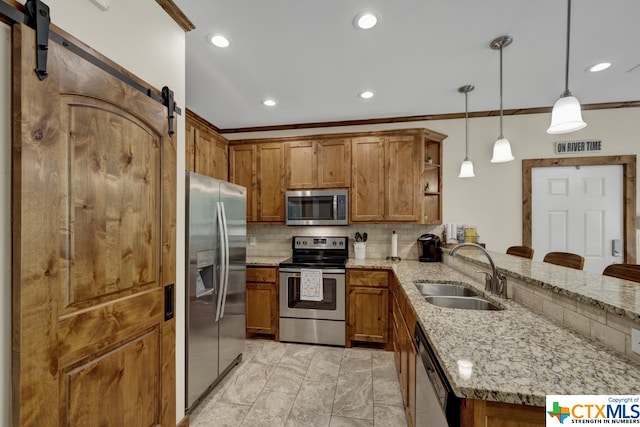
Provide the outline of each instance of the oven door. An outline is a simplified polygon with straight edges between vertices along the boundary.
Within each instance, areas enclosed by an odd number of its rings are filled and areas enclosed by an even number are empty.
[[[332,320],[345,320],[345,274],[344,270],[323,270],[323,299],[320,301],[301,300],[300,295],[300,285],[301,279],[300,269],[280,269],[280,317]]]

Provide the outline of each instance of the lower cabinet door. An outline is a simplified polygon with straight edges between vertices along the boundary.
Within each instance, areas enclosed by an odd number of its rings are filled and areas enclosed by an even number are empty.
[[[246,285],[246,328],[247,334],[267,334],[276,335],[278,326],[278,312],[277,303],[276,284],[272,283],[256,283],[248,282]]]
[[[389,321],[389,289],[362,287],[352,287],[349,291],[348,335],[350,340],[355,341],[361,341],[387,343],[388,339]]]

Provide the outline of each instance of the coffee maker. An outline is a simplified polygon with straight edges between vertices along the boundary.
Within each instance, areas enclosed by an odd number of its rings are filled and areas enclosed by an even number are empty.
[[[432,234],[424,234],[417,239],[419,255],[419,262],[441,262],[442,256],[441,242],[439,236]]]

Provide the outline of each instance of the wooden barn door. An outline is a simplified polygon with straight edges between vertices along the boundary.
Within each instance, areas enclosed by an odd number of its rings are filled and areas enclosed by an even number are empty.
[[[165,292],[171,297],[175,280],[176,148],[167,131],[167,108],[56,43],[49,42],[47,79],[41,82],[35,74],[35,32],[24,25],[14,25],[13,40],[14,131],[13,144],[13,424],[24,426],[175,426],[175,319],[165,320]]]

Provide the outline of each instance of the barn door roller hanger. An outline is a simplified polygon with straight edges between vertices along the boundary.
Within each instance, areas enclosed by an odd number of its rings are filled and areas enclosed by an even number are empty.
[[[47,68],[47,59],[49,40],[54,41],[69,50],[118,79],[167,107],[168,132],[171,137],[175,132],[174,121],[176,113],[181,115],[181,109],[175,104],[173,91],[168,86],[162,87],[162,97],[153,90],[146,87],[68,40],[49,30],[51,20],[49,6],[39,0],[26,0],[24,13],[5,2],[0,0],[0,21],[8,21],[12,23],[22,23],[36,30],[36,66],[35,73],[41,81],[46,79],[48,75]]]
[[[35,28],[36,34],[36,67],[35,72],[40,80],[46,79],[48,75],[47,70],[47,59],[49,36],[49,30],[50,20],[49,7],[45,4],[38,0],[28,0],[25,4],[25,11],[31,20],[31,27]]]

